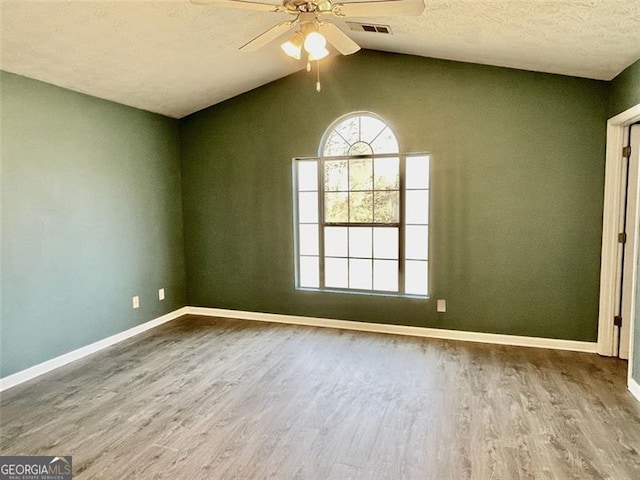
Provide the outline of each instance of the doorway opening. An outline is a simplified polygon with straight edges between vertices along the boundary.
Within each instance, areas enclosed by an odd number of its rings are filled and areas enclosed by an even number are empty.
[[[628,377],[630,386],[632,382],[633,346],[638,268],[640,209],[640,127],[630,127],[640,121],[640,104],[610,119],[607,123],[607,148],[606,155],[601,272],[597,352],[604,356],[618,356],[629,359]],[[625,148],[638,141],[639,146],[632,146],[630,156]]]

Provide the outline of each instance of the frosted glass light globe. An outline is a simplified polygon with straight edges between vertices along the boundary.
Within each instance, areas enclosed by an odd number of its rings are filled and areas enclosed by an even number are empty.
[[[326,44],[326,40],[324,36],[317,32],[310,32],[307,36],[304,42],[304,47],[307,52],[311,54],[318,53],[322,52],[325,48]]]

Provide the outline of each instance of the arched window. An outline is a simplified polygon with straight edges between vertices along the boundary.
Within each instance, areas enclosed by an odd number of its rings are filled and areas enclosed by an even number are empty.
[[[429,179],[429,154],[400,154],[398,140],[389,125],[377,115],[366,112],[357,112],[339,118],[327,129],[320,142],[319,157],[295,159],[294,177],[296,196],[296,284],[297,288],[378,293],[427,297],[428,293],[428,259]]]
[[[400,153],[397,139],[390,127],[380,118],[376,114],[362,112],[360,113],[350,114],[337,120],[327,131],[323,137],[320,146],[319,155],[324,157],[333,156],[349,156],[383,154]]]

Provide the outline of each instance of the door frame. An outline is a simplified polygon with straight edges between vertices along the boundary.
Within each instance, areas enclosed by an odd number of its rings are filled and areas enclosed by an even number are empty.
[[[620,304],[621,309],[619,313],[623,320],[622,326],[614,331],[614,352],[618,352],[621,359],[628,359],[631,345],[631,325],[635,315],[636,303],[637,284],[640,273],[637,268],[639,251],[638,235],[640,231],[640,204],[640,173],[638,161],[638,152],[622,163],[627,165],[623,171],[628,175],[628,182],[627,191],[621,191],[621,199],[626,202],[626,212],[624,212],[625,205],[623,204],[620,214],[621,220],[621,231],[626,233],[626,242],[619,245],[620,258],[624,260],[624,264],[618,263],[624,274],[618,273],[618,280],[622,277],[622,281],[617,281],[618,287],[618,298],[622,300]],[[637,137],[639,130],[627,126],[624,130],[624,145],[632,144],[632,137]],[[637,149],[638,145],[632,148]]]
[[[597,352],[604,356],[614,356],[617,339],[615,335],[614,316],[617,300],[617,292],[619,253],[618,232],[619,234],[622,190],[624,188],[622,152],[624,146],[624,138],[625,128],[631,124],[640,121],[640,104],[631,108],[609,119],[607,123],[607,131],[602,240],[599,310]],[[635,315],[635,295],[633,295],[630,323],[629,378],[631,378],[631,367],[633,360],[633,346]],[[636,279],[637,265],[634,261],[633,271],[627,273],[632,282]]]

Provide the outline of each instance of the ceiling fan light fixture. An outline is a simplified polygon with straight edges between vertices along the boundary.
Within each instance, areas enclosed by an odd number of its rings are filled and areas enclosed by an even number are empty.
[[[304,35],[301,31],[296,31],[289,39],[289,40],[281,45],[282,50],[289,56],[297,60],[301,59],[301,52],[302,46],[305,40]]]

